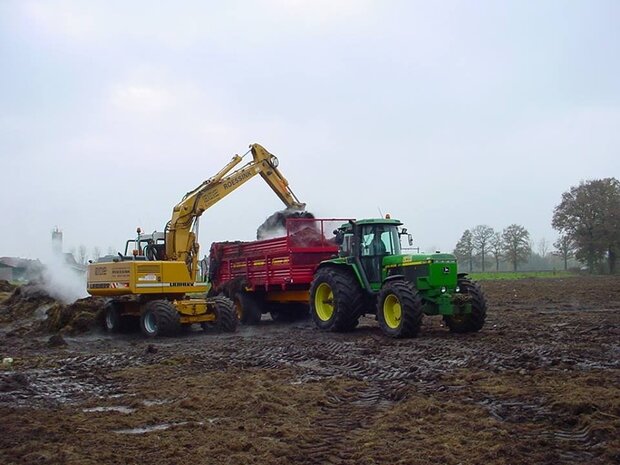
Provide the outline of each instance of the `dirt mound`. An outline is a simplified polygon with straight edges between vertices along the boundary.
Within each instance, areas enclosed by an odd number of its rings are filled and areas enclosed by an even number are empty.
[[[8,282],[9,281],[4,280],[0,280],[0,292],[12,292],[15,290],[16,286],[13,285]]]
[[[32,332],[61,332],[69,334],[75,334],[85,332],[97,325],[99,316],[104,302],[102,298],[90,297],[78,300],[72,304],[66,305],[60,302],[51,296],[39,285],[35,283],[15,288],[13,292],[0,306],[0,323],[22,322],[23,323],[13,330],[20,334]]]
[[[56,300],[37,284],[28,284],[15,288],[10,296],[0,304],[0,322],[6,322],[25,319],[34,317],[37,310],[43,306],[56,303]]]
[[[47,319],[41,322],[40,329],[49,332],[60,332],[68,334],[76,334],[86,332],[92,329],[99,324],[104,302],[103,298],[93,297],[89,297],[79,300],[69,305],[64,305],[57,302],[47,310]]]

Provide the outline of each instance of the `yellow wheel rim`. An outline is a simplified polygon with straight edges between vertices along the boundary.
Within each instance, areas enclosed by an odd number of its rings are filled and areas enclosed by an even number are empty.
[[[402,310],[400,302],[398,298],[393,294],[391,294],[385,298],[383,305],[383,314],[385,322],[387,326],[393,329],[397,329],[400,325],[402,316]]]
[[[235,299],[234,302],[234,308],[237,316],[239,320],[241,320],[243,315],[243,308],[239,299]]]
[[[320,320],[327,321],[331,319],[334,313],[333,292],[331,286],[326,283],[321,283],[317,288],[315,292],[314,304],[316,313]]]

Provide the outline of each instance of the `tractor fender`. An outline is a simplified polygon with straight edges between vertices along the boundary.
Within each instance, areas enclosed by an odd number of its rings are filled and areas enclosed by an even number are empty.
[[[319,270],[327,268],[346,269],[354,275],[360,284],[361,287],[364,288],[363,284],[363,280],[360,275],[359,270],[355,267],[345,263],[339,263],[329,262],[327,263],[323,263],[319,265],[315,271],[315,275]]]
[[[399,274],[395,275],[390,275],[382,282],[385,283],[398,280],[406,280],[406,277],[402,274]]]
[[[465,277],[469,275],[469,273],[457,273],[457,279],[460,279]]]

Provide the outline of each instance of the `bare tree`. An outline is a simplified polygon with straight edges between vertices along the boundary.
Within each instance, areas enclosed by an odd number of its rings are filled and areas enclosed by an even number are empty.
[[[538,246],[538,250],[541,257],[544,258],[546,257],[549,251],[549,242],[545,239],[547,238],[543,238],[539,241]]]
[[[93,249],[91,258],[92,258],[93,261],[95,261],[99,258],[101,257],[101,251],[99,247],[97,246],[96,245]]]
[[[573,257],[576,249],[576,246],[574,242],[569,236],[565,234],[558,237],[558,239],[553,244],[556,249],[557,250],[553,253],[563,258],[564,264],[564,270],[566,271],[568,268],[568,260]]]
[[[466,230],[457,244],[455,248],[454,253],[458,260],[461,260],[469,263],[469,272],[473,271],[473,257],[474,249],[472,239],[472,234],[470,230]]]
[[[471,233],[472,237],[472,243],[475,251],[480,258],[481,262],[482,272],[486,271],[485,270],[485,257],[488,252],[488,249],[490,245],[490,241],[493,237],[494,231],[492,228],[486,225],[478,225],[472,229]]]
[[[83,265],[87,263],[87,251],[86,246],[82,245],[81,244],[78,248],[77,253],[77,260],[76,258],[77,263],[81,264]]]
[[[521,263],[526,262],[531,252],[531,248],[529,242],[530,237],[528,231],[522,226],[516,224],[512,224],[503,230],[502,236],[503,242],[503,251],[504,255],[513,267],[513,271],[517,271],[518,264]]]
[[[490,240],[490,252],[493,256],[495,260],[496,267],[496,271],[500,271],[499,270],[500,261],[502,257],[503,247],[503,243],[502,236],[500,232],[495,232],[493,236]]]

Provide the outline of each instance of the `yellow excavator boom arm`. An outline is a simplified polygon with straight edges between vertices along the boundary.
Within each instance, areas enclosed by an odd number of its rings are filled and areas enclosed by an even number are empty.
[[[185,195],[181,202],[174,207],[171,220],[166,227],[165,236],[166,260],[178,260],[186,262],[191,275],[194,280],[197,276],[199,247],[195,234],[192,230],[197,219],[209,208],[258,174],[262,177],[287,207],[292,209],[305,210],[305,204],[300,202],[291,190],[286,179],[277,168],[278,164],[278,159],[259,144],[252,144],[249,151],[243,156],[235,155],[231,161],[214,176],[208,179],[196,188]],[[251,152],[253,159],[241,167],[233,171],[246,155]]]

